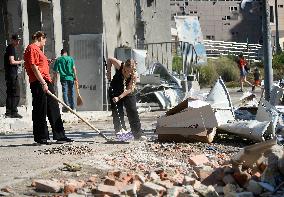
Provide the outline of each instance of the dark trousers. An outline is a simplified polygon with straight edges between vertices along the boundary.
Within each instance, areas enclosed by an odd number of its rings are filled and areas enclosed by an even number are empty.
[[[141,124],[136,105],[136,97],[133,95],[129,95],[123,98],[116,103],[115,104],[112,100],[113,96],[117,94],[112,94],[111,90],[109,90],[110,100],[112,112],[114,128],[117,133],[121,130],[121,127],[126,130],[126,128],[124,118],[124,113],[123,106],[125,107],[130,126],[132,132],[135,138],[136,137],[137,138],[141,136]],[[120,120],[119,121],[119,118],[120,116]],[[120,122],[121,119],[121,125]]]
[[[30,84],[30,86],[32,94],[32,104],[33,108],[32,113],[33,127],[34,141],[38,142],[39,141],[44,139],[48,140],[49,138],[48,127],[47,128],[46,116],[47,116],[52,129],[53,137],[54,141],[65,137],[65,133],[58,103],[55,99],[43,92],[42,86],[39,81],[35,81]],[[49,91],[54,94],[54,89],[53,85],[49,82],[47,82]]]
[[[6,113],[9,114],[14,114],[18,112],[17,107],[19,103],[20,99],[20,91],[18,77],[17,75],[11,75],[5,77],[6,81],[6,85],[7,89],[6,92],[7,96],[6,101]]]

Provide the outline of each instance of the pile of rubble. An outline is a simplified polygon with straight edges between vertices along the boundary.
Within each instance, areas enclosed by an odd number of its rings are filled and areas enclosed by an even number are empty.
[[[82,196],[149,196],[196,197],[200,196],[209,197],[221,196],[230,197],[274,196],[279,197],[284,195],[284,162],[283,147],[276,144],[276,140],[271,140],[261,143],[248,146],[242,149],[227,146],[215,145],[209,145],[204,143],[190,144],[157,144],[153,143],[142,145],[138,148],[117,153],[105,158],[106,164],[113,165],[114,169],[100,175],[90,175],[85,178],[69,179],[65,178],[51,179],[34,179],[31,185],[37,192],[43,192],[55,195]]]
[[[39,150],[37,151],[41,154],[53,154],[70,155],[85,155],[90,154],[93,150],[93,149],[86,145],[76,145],[69,143],[71,144],[63,144],[59,146],[55,147],[47,148],[48,149]]]

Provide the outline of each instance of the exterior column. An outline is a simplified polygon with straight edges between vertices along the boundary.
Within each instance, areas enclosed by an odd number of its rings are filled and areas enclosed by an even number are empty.
[[[54,45],[54,49],[55,57],[57,58],[62,54],[60,54],[62,47],[63,49],[62,31],[62,26],[61,15],[62,17],[61,8],[61,1],[57,0],[53,0],[52,3],[53,21],[53,27]],[[57,84],[56,82],[58,97],[61,98],[62,98],[62,88],[60,82],[60,80],[57,80]]]
[[[21,16],[22,22],[22,37],[23,49],[25,50],[29,43],[29,35],[28,18],[28,14],[27,1],[29,0],[21,0],[21,4],[22,18]],[[30,111],[32,108],[32,95],[29,86],[29,79],[25,71],[24,77],[25,91],[26,98],[25,103],[26,106],[28,111]]]

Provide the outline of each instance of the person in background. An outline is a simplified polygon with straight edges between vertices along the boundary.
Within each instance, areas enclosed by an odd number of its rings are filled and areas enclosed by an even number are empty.
[[[134,60],[128,59],[125,63],[115,58],[107,58],[107,79],[112,82],[110,84],[109,93],[111,106],[113,119],[114,128],[117,133],[122,129],[126,130],[126,126],[125,126],[123,106],[125,107],[130,126],[135,140],[143,140],[146,138],[142,135],[140,119],[138,113],[136,103],[136,98],[134,94],[137,78],[136,68],[136,64]],[[111,68],[113,65],[116,70],[116,72],[111,81],[111,78]],[[120,116],[121,123],[120,125],[119,117]]]
[[[254,83],[252,87],[252,91],[254,91],[256,86],[259,87],[260,87],[261,83],[260,82],[260,72],[258,68],[256,66],[253,73],[254,77]]]
[[[18,56],[16,52],[16,49],[19,45],[21,39],[18,34],[14,34],[11,38],[11,42],[6,48],[6,50],[4,56],[4,67],[5,71],[6,91],[7,96],[6,99],[6,111],[5,116],[11,118],[22,118],[22,117],[18,112],[17,106],[18,106],[20,99],[20,90],[18,76],[18,66],[22,66],[20,65],[23,64],[23,60],[19,60]]]
[[[50,144],[49,139],[48,126],[47,128],[46,116],[48,117],[52,130],[53,136],[53,140],[57,140],[58,143],[72,142],[73,140],[66,137],[64,128],[60,113],[58,102],[47,93],[49,91],[54,94],[54,89],[52,81],[50,76],[49,67],[50,62],[42,51],[42,50],[46,43],[46,34],[41,31],[37,31],[32,37],[33,43],[27,46],[24,53],[25,67],[27,74],[29,77],[30,87],[32,95],[32,104],[33,108],[32,113],[33,127],[34,141],[39,144]]]
[[[54,65],[53,71],[57,73],[53,76],[55,76],[55,81],[58,77],[57,76],[58,72],[60,76],[60,80],[62,87],[63,99],[66,105],[68,105],[71,109],[75,110],[75,96],[74,85],[74,81],[77,81],[77,74],[76,69],[73,58],[70,56],[68,56],[67,50],[63,49],[61,51],[61,57],[59,57],[56,61]]]
[[[247,62],[244,57],[243,54],[239,54],[237,64],[238,62],[238,66],[240,71],[240,87],[241,89],[236,92],[243,92],[243,86],[244,82],[250,85],[250,86],[254,86],[248,81],[247,81],[246,77],[248,73],[246,69],[247,63]]]

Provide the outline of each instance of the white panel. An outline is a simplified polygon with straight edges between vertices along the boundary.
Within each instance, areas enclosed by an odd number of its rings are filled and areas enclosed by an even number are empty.
[[[103,71],[102,56],[103,58],[102,49],[102,34],[82,34],[80,35],[70,35],[69,39],[70,45],[70,55],[74,58],[77,69],[78,74],[79,86],[80,93],[83,99],[83,105],[76,109],[83,111],[103,111]]]

